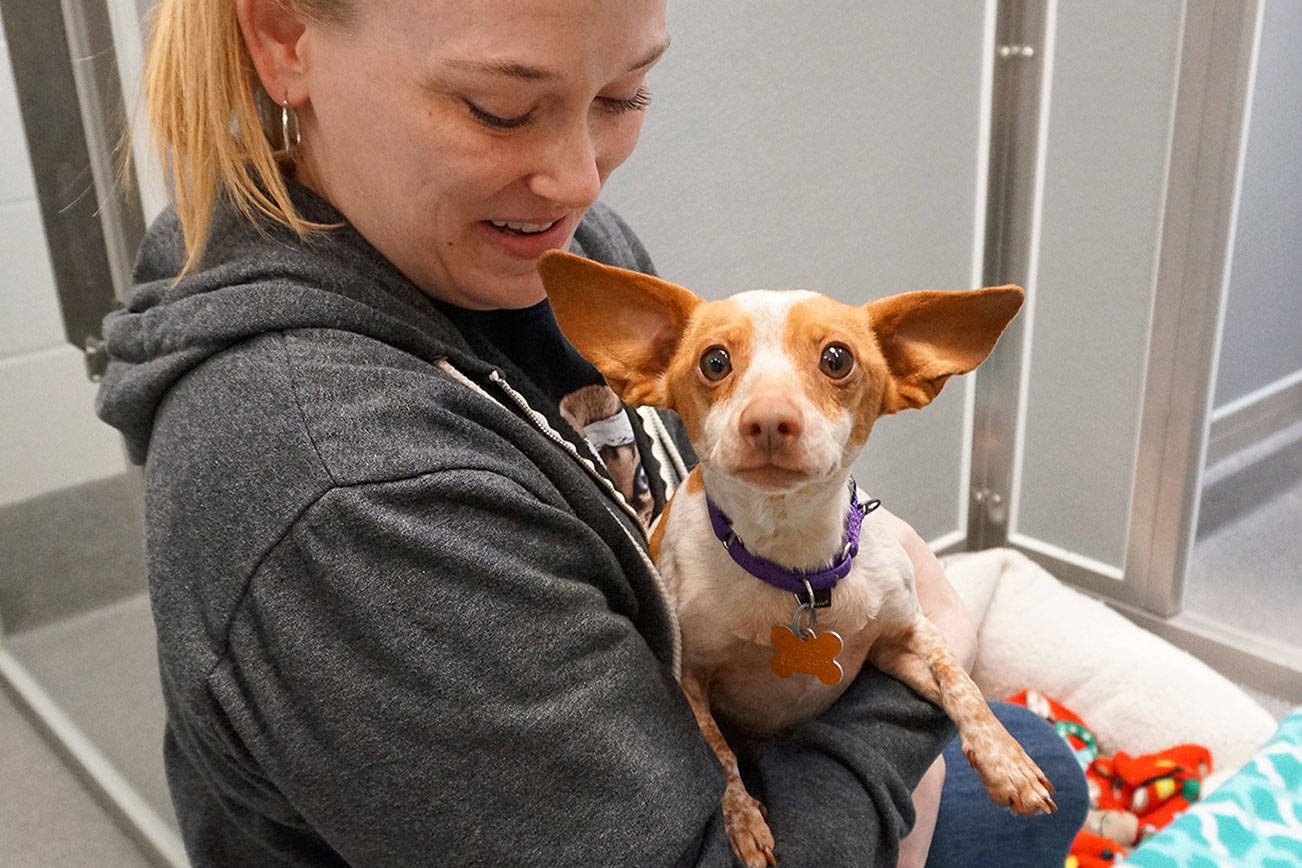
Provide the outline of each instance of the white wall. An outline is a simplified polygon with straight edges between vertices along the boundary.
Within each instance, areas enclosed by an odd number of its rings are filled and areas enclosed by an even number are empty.
[[[710,298],[757,288],[810,288],[853,303],[914,289],[961,289],[977,285],[983,236],[984,88],[994,3],[953,0],[921,4],[904,0],[836,0],[812,5],[773,0],[671,0],[668,9],[672,47],[650,78],[652,101],[639,150],[611,179],[604,198],[624,216],[645,242],[661,275]],[[967,379],[954,379],[931,407],[880,420],[856,472],[859,484],[917,527],[926,539],[952,538],[966,526],[968,440]]]
[[[95,417],[91,408],[95,386],[87,380],[82,353],[66,343],[38,202],[13,79],[7,43],[0,40],[0,173],[0,506],[73,485],[122,472],[126,467],[119,435]]]
[[[1242,174],[1234,245],[1231,259],[1214,402],[1217,409],[1302,378],[1302,156],[1302,56],[1297,47],[1302,41],[1302,4],[1294,0],[1266,0],[1264,7]]]
[[[126,115],[129,121],[134,120],[132,145],[135,158],[136,182],[147,227],[169,203],[161,163],[152,152],[149,141],[148,115],[140,92],[149,17],[154,0],[106,0],[113,36]]]

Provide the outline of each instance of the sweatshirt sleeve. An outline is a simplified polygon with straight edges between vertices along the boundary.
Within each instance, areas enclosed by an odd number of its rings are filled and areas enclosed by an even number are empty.
[[[584,523],[519,482],[487,470],[465,469],[332,489],[306,512],[260,565],[230,630],[227,652],[208,680],[227,737],[329,848],[350,864],[619,865],[732,864],[719,806],[724,776],[673,679],[632,625],[634,599],[611,552]],[[781,856],[791,864],[885,864],[893,861],[896,839],[911,820],[910,790],[947,738],[947,726],[931,706],[882,676],[864,675],[828,714],[781,739],[740,747],[748,778],[768,805]]]
[[[766,805],[780,865],[784,857],[795,857],[787,864],[895,866],[899,841],[913,826],[912,790],[956,731],[940,708],[923,699],[900,682],[867,665],[830,711],[782,736],[760,741],[730,735],[748,791]]]

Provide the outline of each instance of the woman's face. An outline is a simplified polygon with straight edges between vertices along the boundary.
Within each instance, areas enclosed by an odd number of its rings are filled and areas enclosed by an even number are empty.
[[[534,263],[545,249],[567,247],[581,215],[596,199],[607,177],[633,151],[644,117],[646,73],[667,45],[664,0],[360,0],[348,25],[309,24],[300,41],[308,102],[298,110],[302,136],[297,169],[299,180],[323,195],[385,256],[427,293],[456,305],[480,309],[527,306],[544,298]]]

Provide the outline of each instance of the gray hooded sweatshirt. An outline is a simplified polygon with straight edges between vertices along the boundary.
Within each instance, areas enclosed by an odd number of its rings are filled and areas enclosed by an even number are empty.
[[[142,245],[130,301],[104,321],[111,362],[97,399],[98,415],[124,433],[133,459],[145,465],[149,581],[167,712],[164,752],[170,788],[188,853],[196,866],[225,865],[725,865],[733,862],[719,807],[725,778],[676,683],[679,637],[640,524],[548,398],[501,354],[459,332],[431,301],[347,224],[303,243],[277,227],[256,228],[220,205],[201,267],[176,282],[185,254],[174,214],[160,216]],[[825,716],[765,743],[733,737],[750,791],[766,804],[783,866],[894,864],[898,839],[912,823],[911,790],[953,731],[942,713],[893,680],[867,670]],[[613,212],[596,205],[576,233],[575,250],[601,262],[650,271],[645,251]],[[631,413],[653,488],[660,504],[685,472],[672,416]],[[343,222],[331,206],[300,187],[295,202],[310,221]]]

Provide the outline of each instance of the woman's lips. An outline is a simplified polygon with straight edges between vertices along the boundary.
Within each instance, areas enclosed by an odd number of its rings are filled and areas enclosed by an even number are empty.
[[[573,219],[570,215],[556,219],[547,230],[539,232],[527,232],[507,226],[499,226],[494,224],[512,223],[518,225],[523,224],[527,227],[535,225],[544,225],[552,221],[542,220],[503,221],[483,220],[479,224],[487,239],[496,249],[511,257],[523,259],[536,259],[547,250],[566,246],[569,240]]]

